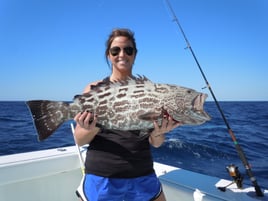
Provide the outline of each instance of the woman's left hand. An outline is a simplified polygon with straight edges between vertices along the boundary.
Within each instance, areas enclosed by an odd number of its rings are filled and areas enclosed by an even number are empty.
[[[155,147],[160,147],[163,143],[165,139],[165,134],[167,133],[176,127],[180,126],[181,124],[181,123],[174,120],[171,116],[167,115],[166,114],[163,118],[162,123],[160,126],[157,121],[154,121],[154,129],[151,133],[149,139],[150,144]]]
[[[159,126],[157,121],[154,121],[154,129],[152,133],[150,134],[153,135],[155,137],[160,136],[158,135],[162,135],[164,134],[181,125],[182,125],[181,123],[176,121],[170,116],[164,116],[163,121],[162,119],[162,124],[160,125]]]

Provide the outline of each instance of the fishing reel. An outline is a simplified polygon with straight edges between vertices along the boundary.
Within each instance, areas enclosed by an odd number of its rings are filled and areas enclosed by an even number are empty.
[[[235,183],[236,183],[237,187],[241,189],[243,185],[243,177],[240,173],[238,169],[238,167],[233,164],[230,165],[226,167],[226,168],[229,173],[229,175],[233,178]]]
[[[238,169],[238,167],[233,164],[226,166],[226,169],[229,174],[233,179],[233,181],[229,184],[223,187],[218,187],[218,189],[224,192],[226,191],[226,188],[234,183],[236,183],[237,187],[237,188],[242,189],[243,183],[243,177],[240,173]]]

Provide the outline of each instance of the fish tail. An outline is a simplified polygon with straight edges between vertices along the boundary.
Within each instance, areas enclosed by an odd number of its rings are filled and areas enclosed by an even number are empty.
[[[28,106],[31,112],[33,120],[38,136],[39,141],[41,141],[47,138],[63,123],[67,120],[68,120],[68,112],[69,104],[64,102],[53,101],[43,100],[36,100],[32,101],[27,101],[26,103]]]

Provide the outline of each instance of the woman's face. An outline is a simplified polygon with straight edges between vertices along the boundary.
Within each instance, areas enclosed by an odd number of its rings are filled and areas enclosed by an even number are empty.
[[[131,41],[126,37],[122,36],[118,36],[120,37],[115,37],[112,43],[111,44],[108,57],[112,65],[113,73],[120,73],[126,75],[131,75],[132,73],[132,68],[135,58],[136,51],[133,49],[133,45]]]

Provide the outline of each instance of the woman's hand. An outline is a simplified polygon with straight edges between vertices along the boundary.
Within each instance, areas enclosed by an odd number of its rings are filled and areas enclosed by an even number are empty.
[[[94,138],[97,133],[98,133],[100,129],[97,126],[96,128],[97,119],[97,115],[94,115],[94,114],[87,111],[79,113],[74,117],[74,119],[77,124],[75,130],[75,137],[76,143],[80,146],[90,143]]]
[[[163,121],[162,119],[162,124],[160,125],[159,126],[157,121],[154,121],[154,129],[152,133],[150,134],[153,135],[155,137],[162,135],[169,132],[175,128],[181,125],[181,123],[176,121],[170,116],[164,116]]]
[[[169,132],[173,129],[181,125],[181,123],[174,120],[171,116],[165,115],[163,118],[162,123],[160,126],[157,121],[154,121],[154,129],[151,133],[149,139],[150,144],[155,147],[157,147],[161,146],[165,139],[165,134]]]
[[[86,111],[84,112],[78,113],[74,118],[74,119],[78,125],[82,128],[87,130],[91,130],[95,128],[96,127],[97,119],[97,115],[94,115],[93,113]]]

